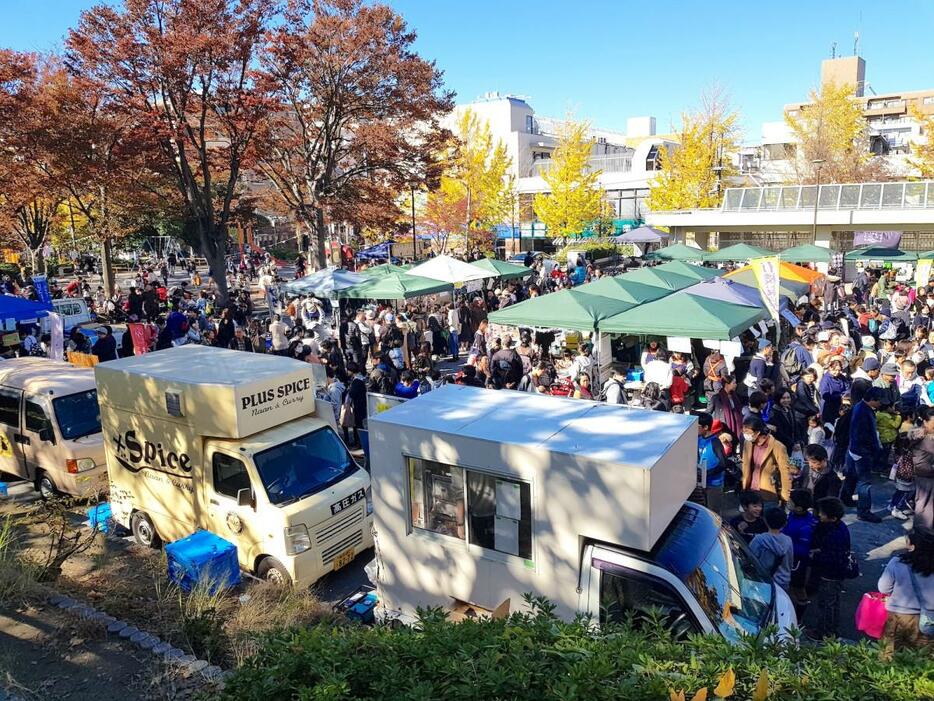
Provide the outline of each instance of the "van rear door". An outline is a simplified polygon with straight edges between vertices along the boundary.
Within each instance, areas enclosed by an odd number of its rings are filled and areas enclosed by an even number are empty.
[[[27,472],[23,452],[22,435],[20,431],[20,407],[23,391],[7,387],[0,387],[0,472],[11,474],[23,478],[31,478],[31,474]]]

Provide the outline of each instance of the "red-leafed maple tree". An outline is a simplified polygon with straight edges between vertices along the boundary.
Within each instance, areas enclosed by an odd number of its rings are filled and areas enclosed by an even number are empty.
[[[313,261],[319,268],[325,264],[325,216],[343,217],[360,226],[390,225],[399,217],[396,200],[399,191],[430,177],[439,146],[447,134],[438,121],[452,108],[452,94],[443,89],[440,70],[413,51],[414,34],[401,17],[385,4],[365,4],[360,0],[289,0],[282,23],[273,31],[270,50],[263,61],[264,83],[277,100],[277,107],[263,127],[258,167],[274,185],[284,205],[308,232],[313,244]]]
[[[202,254],[206,257],[222,298],[226,299],[225,257],[229,240],[228,229],[236,207],[241,173],[251,164],[257,126],[267,115],[270,101],[254,82],[257,55],[263,50],[268,24],[277,8],[275,0],[125,0],[122,9],[100,5],[82,14],[78,26],[68,34],[66,63],[73,74],[104,89],[109,107],[126,118],[140,142],[154,144],[151,166],[170,175],[188,216],[196,225]]]

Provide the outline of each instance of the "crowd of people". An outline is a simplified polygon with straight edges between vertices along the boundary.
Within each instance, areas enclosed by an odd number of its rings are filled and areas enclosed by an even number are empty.
[[[886,636],[890,644],[930,645],[931,639],[912,623],[934,608],[934,286],[915,287],[894,281],[892,271],[859,272],[849,295],[833,276],[788,308],[798,323],[781,322],[778,345],[765,334],[743,334],[741,357],[729,358],[699,345],[669,351],[659,339],[646,343],[628,366],[614,364],[602,374],[586,337],[556,345],[556,334],[526,329],[503,329],[489,323],[489,312],[602,275],[591,265],[564,272],[530,256],[531,276],[448,297],[425,297],[394,304],[379,301],[332,304],[328,299],[283,294],[277,261],[259,253],[230,258],[226,272],[230,294],[222,306],[213,280],[188,261],[167,258],[138,266],[129,282],[109,296],[80,275],[63,287],[51,284],[52,297],[83,297],[101,318],[115,323],[95,327],[93,339],[77,328],[66,339],[65,350],[93,354],[100,361],[192,343],[287,356],[323,365],[328,384],[320,391],[331,403],[348,445],[356,447],[365,424],[368,391],[409,399],[449,382],[496,389],[548,394],[698,415],[699,485],[694,498],[727,517],[725,494],[737,493],[739,511],[730,521],[803,614],[813,610],[812,633],[819,637],[838,634],[841,589],[857,568],[843,514],[854,508],[858,520],[876,524],[884,517],[913,522],[907,553],[892,560],[879,582],[892,614]],[[27,332],[20,353],[34,355],[48,354],[48,336]],[[888,504],[874,503],[874,489],[886,479],[895,487]],[[5,293],[34,297],[35,289],[2,280]],[[140,324],[140,332],[115,334],[116,323]]]

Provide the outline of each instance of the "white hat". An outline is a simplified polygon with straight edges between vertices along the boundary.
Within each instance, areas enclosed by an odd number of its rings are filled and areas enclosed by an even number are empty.
[[[875,338],[870,335],[866,335],[861,337],[861,343],[862,347],[867,348],[874,348],[876,344]]]
[[[817,339],[820,342],[825,342],[830,340],[831,335],[829,331],[826,330],[818,332]]]

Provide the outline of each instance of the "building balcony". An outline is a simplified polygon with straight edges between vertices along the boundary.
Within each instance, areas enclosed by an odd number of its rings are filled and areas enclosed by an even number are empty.
[[[852,210],[899,208],[905,209],[934,208],[934,181],[915,182],[864,183],[858,184],[828,184],[817,187],[813,185],[799,185],[746,188],[730,188],[726,190],[721,210],[728,212],[813,210],[816,203],[817,209]]]
[[[618,155],[598,156],[589,158],[586,170],[589,173],[597,172],[608,173],[627,173],[632,171],[632,155]],[[534,162],[530,171],[529,176],[541,176],[549,171],[554,163],[551,159],[545,159]]]

